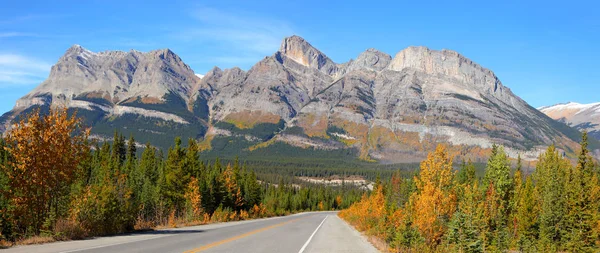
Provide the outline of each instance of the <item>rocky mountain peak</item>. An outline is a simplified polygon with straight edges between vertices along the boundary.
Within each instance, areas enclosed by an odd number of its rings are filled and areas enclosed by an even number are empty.
[[[282,55],[290,59],[303,66],[316,69],[329,75],[334,75],[337,73],[338,69],[336,64],[324,54],[301,37],[295,35],[285,38],[282,42],[279,51]]]
[[[77,44],[74,44],[66,50],[65,55],[67,55],[71,53],[78,53],[87,52],[91,52],[90,50],[86,48],[81,45]]]
[[[397,53],[387,68],[396,71],[402,71],[406,69],[413,69],[429,75],[442,76],[456,80],[469,85],[472,85],[479,90],[485,92],[495,92],[500,89],[501,92],[503,87],[494,73],[469,59],[454,51],[450,50],[432,50],[426,47],[422,46],[417,47],[411,46]]]
[[[81,46],[82,45],[75,44],[66,50],[65,54],[60,58],[59,62],[61,61],[65,61],[69,59],[77,59],[81,61],[82,63],[88,60],[89,58],[97,56],[98,54],[91,51]]]
[[[374,71],[380,71],[386,68],[390,64],[392,57],[385,53],[373,48],[369,48],[364,52],[359,55],[356,60],[354,60],[349,64],[347,72],[353,71],[352,70],[365,68]]]
[[[190,68],[183,62],[179,56],[169,49],[163,49],[146,52],[141,52],[134,50],[128,52],[116,51],[93,52],[79,45],[72,45],[52,68],[48,79],[25,97],[33,97],[43,94],[53,94],[56,99],[62,100],[76,97],[89,96],[100,97],[113,103],[118,103],[125,100],[130,101],[139,97],[151,97],[155,100],[160,100],[167,94],[174,93],[186,101],[189,91],[199,80]]]
[[[162,49],[150,51],[148,54],[153,57],[157,57],[158,59],[165,60],[173,59],[180,60],[178,56],[172,51],[170,49],[166,48],[167,49]]]

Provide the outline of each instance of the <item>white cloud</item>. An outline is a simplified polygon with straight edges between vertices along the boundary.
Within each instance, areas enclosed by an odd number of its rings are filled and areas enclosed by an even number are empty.
[[[37,37],[37,35],[35,34],[30,33],[16,32],[0,32],[0,38],[5,38],[22,37]]]
[[[220,52],[221,56],[226,53],[237,56],[242,55],[245,61],[249,57],[258,60],[263,57],[274,53],[278,48],[283,38],[293,34],[293,30],[287,22],[280,20],[269,18],[252,13],[243,12],[227,12],[212,8],[201,8],[196,10],[191,14],[195,22],[190,27],[175,35],[175,37],[188,42],[211,44],[218,47],[227,48],[228,52]],[[224,60],[230,61],[236,58],[232,56],[230,57],[226,56]]]
[[[65,17],[68,15],[60,14],[62,15],[46,14],[28,14],[26,15],[18,16],[10,18],[8,18],[0,20],[0,25],[10,25],[24,23],[38,21],[47,19],[51,19]]]
[[[0,53],[0,87],[8,87],[37,84],[42,81],[47,77],[51,67],[51,65],[37,59],[15,54],[4,54]]]

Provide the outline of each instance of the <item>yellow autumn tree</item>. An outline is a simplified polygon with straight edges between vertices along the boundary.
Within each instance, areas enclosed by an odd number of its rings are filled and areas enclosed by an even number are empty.
[[[224,181],[225,188],[227,192],[227,197],[230,202],[230,205],[234,207],[236,210],[240,210],[243,206],[245,204],[242,193],[237,181],[236,174],[233,168],[229,164],[225,170],[222,174]]]
[[[44,116],[37,110],[18,121],[6,134],[5,139],[7,144],[5,148],[10,153],[12,158],[2,168],[9,179],[11,190],[8,194],[8,198],[14,204],[13,217],[17,217],[16,226],[22,229],[32,228],[34,233],[38,232],[50,216],[57,217],[59,213],[60,198],[67,195],[68,187],[74,179],[80,162],[89,152],[89,146],[87,140],[89,133],[88,129],[82,129],[80,119],[74,114],[69,116],[66,108],[50,109],[48,114]]]
[[[342,197],[343,196],[340,195],[336,196],[335,200],[334,204],[335,202],[335,208],[340,208],[342,204]]]
[[[426,160],[421,163],[419,176],[414,178],[417,190],[411,197],[412,203],[413,226],[418,229],[428,245],[433,246],[439,244],[447,228],[447,222],[452,216],[455,211],[457,198],[452,189],[453,172],[452,167],[452,161],[443,145],[439,145],[434,152],[429,154]]]
[[[189,209],[190,209],[191,213],[193,219],[198,219],[203,216],[203,213],[201,197],[202,197],[199,185],[199,181],[196,177],[192,177],[187,187],[187,189],[184,195]]]

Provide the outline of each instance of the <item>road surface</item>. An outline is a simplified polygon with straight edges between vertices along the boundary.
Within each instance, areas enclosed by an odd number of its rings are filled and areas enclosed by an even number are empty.
[[[187,253],[244,252],[304,253],[321,252],[379,252],[364,239],[359,233],[338,217],[336,212],[311,212],[282,217],[204,225],[198,226],[153,231],[124,235],[104,237],[86,240],[52,243],[40,245],[19,246],[0,251],[4,253],[31,252],[41,253],[58,252],[70,253],[75,252],[103,253],[124,252],[183,252]]]

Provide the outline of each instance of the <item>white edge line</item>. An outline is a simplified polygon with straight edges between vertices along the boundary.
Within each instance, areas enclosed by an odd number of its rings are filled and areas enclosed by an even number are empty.
[[[325,221],[329,216],[330,215],[327,215],[320,224],[311,235],[300,250],[299,253],[303,253],[306,248],[309,244],[312,239],[319,229],[322,226]]]

